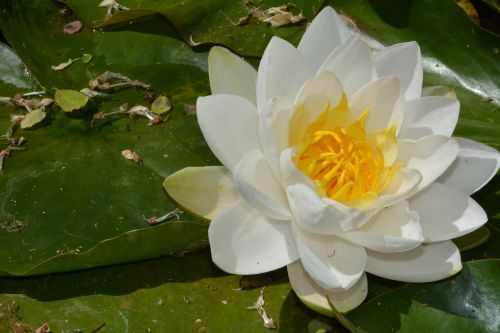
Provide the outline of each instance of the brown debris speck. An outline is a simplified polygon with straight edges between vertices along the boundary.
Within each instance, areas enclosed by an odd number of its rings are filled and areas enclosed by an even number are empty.
[[[82,22],[77,20],[78,21],[73,21],[68,23],[65,25],[63,30],[65,34],[73,35],[74,34],[78,32],[82,29]]]
[[[123,157],[128,160],[131,160],[135,162],[136,163],[141,163],[142,161],[139,155],[135,152],[129,149],[126,149],[121,152]]]

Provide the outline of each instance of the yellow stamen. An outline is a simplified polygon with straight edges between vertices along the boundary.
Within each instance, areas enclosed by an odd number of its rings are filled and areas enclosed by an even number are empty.
[[[384,130],[367,134],[364,124],[372,109],[366,108],[356,120],[351,121],[352,115],[348,107],[347,100],[344,96],[337,106],[331,108],[328,101],[321,114],[306,129],[302,138],[295,136],[293,140],[297,145],[299,152],[296,162],[298,168],[314,181],[320,194],[348,205],[364,209],[369,206],[368,201],[374,200],[388,185],[397,171],[402,167],[402,163],[395,163],[398,151],[396,134],[397,128],[394,124]],[[308,112],[302,105],[295,110],[301,113]]]

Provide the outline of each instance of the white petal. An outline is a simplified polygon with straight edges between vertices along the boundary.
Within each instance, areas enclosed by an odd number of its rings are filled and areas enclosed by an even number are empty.
[[[422,242],[423,238],[422,228],[419,222],[419,215],[409,209],[408,202],[403,201],[399,203],[386,208],[382,210],[367,223],[358,229],[341,234],[341,237],[371,250],[383,252],[400,252],[410,250],[418,246]]]
[[[303,266],[310,276],[318,285],[327,290],[335,292],[345,291],[351,287],[359,280],[363,273],[366,263],[366,252],[363,248],[332,235],[323,235],[307,232],[292,222],[292,226],[300,258]]]
[[[280,220],[290,221],[291,218],[288,206],[286,195],[281,185],[276,179],[262,153],[257,149],[246,154],[236,166],[234,170],[234,177],[235,185],[246,202],[256,209],[262,214],[268,217]]]
[[[218,46],[213,46],[210,51],[208,56],[209,72],[209,77],[212,94],[229,94],[241,96],[256,104],[256,89],[257,71],[249,64],[241,58],[225,48]]]
[[[307,130],[311,124],[322,112],[328,102],[330,108],[337,106],[344,96],[342,85],[332,72],[325,71],[318,74],[317,76],[306,82],[300,90],[294,103],[297,108],[294,112],[289,122],[289,135],[288,146],[295,146],[300,145]]]
[[[407,102],[405,116],[399,136],[401,139],[419,139],[425,136],[432,135],[441,135],[450,137],[454,130],[458,120],[460,104],[457,98],[436,96],[430,96],[415,99]]]
[[[301,86],[310,78],[315,74],[300,52],[296,49],[289,42],[277,37],[273,37],[266,48],[259,66],[257,78],[257,104],[260,109],[274,97],[285,97],[290,100],[294,100]]]
[[[334,317],[334,313],[331,308],[330,302],[333,304],[336,310],[345,313],[355,308],[361,304],[367,296],[368,288],[366,274],[363,274],[361,278],[349,289],[343,292],[330,292],[320,287],[307,273],[304,269],[299,259],[287,266],[287,269],[290,283],[295,293],[304,304],[313,310],[319,313],[327,316]]]
[[[451,241],[444,241],[422,245],[410,251],[398,253],[384,253],[371,251],[367,250],[368,258],[366,267],[366,271],[370,273],[384,278],[406,282],[431,282],[446,278],[459,272],[462,267],[459,250]]]
[[[230,273],[243,275],[248,274],[257,274],[274,270],[285,266],[298,259],[298,255],[292,233],[290,223],[276,222],[263,216],[243,202],[239,201],[214,219],[211,223],[208,232],[213,262],[223,270]]]
[[[282,184],[285,186],[293,185],[297,184],[301,184],[306,186],[313,190],[315,189],[315,186],[311,179],[299,170],[293,162],[294,155],[294,151],[292,148],[288,148],[281,153],[280,160],[280,164],[282,179]]]
[[[395,77],[383,77],[369,83],[356,92],[350,99],[349,104],[354,117],[356,118],[367,108],[372,109],[366,121],[366,130],[368,133],[385,129],[391,125],[395,124],[399,130],[403,119],[405,106],[403,94],[400,85],[399,80]]]
[[[258,114],[255,106],[249,101],[242,97],[234,95],[226,95],[223,94],[204,97],[199,97],[197,101],[197,114],[199,125],[206,140],[212,151],[215,155],[228,169],[232,170],[236,164],[240,161],[244,154],[250,150],[259,149],[258,130]]]
[[[326,235],[339,234],[343,232],[351,230],[360,226],[367,222],[377,211],[376,209],[371,209],[364,211],[351,207],[349,207],[328,198],[320,198],[314,190],[303,184],[296,184],[287,187],[288,198],[292,212],[296,220],[297,224],[306,230],[319,233]]]
[[[393,178],[389,184],[379,195],[378,201],[377,203],[380,208],[389,206],[395,203],[405,199],[409,197],[417,191],[417,188],[421,182],[422,176],[420,172],[416,170],[412,169],[404,168],[400,168],[395,174]]]
[[[423,73],[421,61],[421,55],[419,45],[415,42],[404,43],[396,44],[384,49],[375,56],[375,64],[379,77],[395,75],[401,82],[401,85],[404,92],[405,98],[407,100],[413,99],[421,96],[423,77]]]
[[[497,174],[500,164],[500,154],[494,149],[488,146],[472,140],[461,138],[454,138],[460,147],[457,159],[453,163],[437,181],[460,190],[467,194],[473,194],[485,185]]]
[[[373,80],[376,76],[376,74],[371,52],[367,44],[358,36],[354,36],[344,42],[331,53],[320,68],[320,71],[331,71],[339,78],[346,93],[350,96],[363,86]]]
[[[289,135],[289,126],[290,120],[293,114],[294,109],[292,103],[286,99],[280,99],[278,98],[273,100],[271,105],[272,111],[272,128],[278,152],[282,151],[290,145],[288,145]],[[265,142],[262,142],[263,147]]]
[[[231,173],[224,167],[220,166],[208,166],[206,167],[187,167],[167,177],[164,182],[163,185],[169,196],[185,209],[195,214],[207,219],[212,219],[227,208],[242,198],[234,186]]]
[[[437,179],[453,162],[458,155],[459,147],[455,140],[449,138],[444,136],[428,136],[417,141],[399,140],[399,150],[398,161],[403,162],[406,168],[418,170],[422,175],[422,179],[418,187],[419,190],[426,187]]]
[[[299,44],[298,49],[304,56],[310,64],[313,69],[317,70],[332,51],[345,40],[353,34],[350,31],[333,8],[328,6],[323,9],[316,17],[309,26],[303,36]]]
[[[426,241],[431,242],[447,240],[461,236],[473,231],[480,227],[487,222],[487,215],[480,205],[471,198],[459,191],[445,185],[434,183],[427,188],[411,198],[411,208],[419,214]]]
[[[272,99],[271,101],[261,108],[259,120],[259,134],[262,150],[269,163],[272,170],[276,177],[280,178],[279,163],[280,153],[284,148],[288,146],[289,125],[293,112],[293,104],[286,98],[281,98],[277,97]]]
[[[303,105],[310,113],[310,117],[309,121],[315,120],[323,110],[327,102],[329,102],[331,107],[337,105],[340,101],[343,95],[343,90],[342,85],[338,78],[331,72],[325,71],[326,72],[321,72],[313,78],[306,82],[301,88],[294,103],[296,105]]]

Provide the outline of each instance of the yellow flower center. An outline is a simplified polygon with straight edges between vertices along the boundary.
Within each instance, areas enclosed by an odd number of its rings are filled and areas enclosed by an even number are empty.
[[[382,131],[367,133],[365,127],[365,121],[370,112],[369,108],[365,109],[357,119],[353,121],[345,95],[336,107],[331,108],[327,102],[322,112],[304,131],[302,139],[295,137],[290,138],[291,144],[295,141],[299,153],[295,162],[301,171],[314,181],[320,194],[349,206],[360,208],[367,207],[387,186],[396,172],[403,165],[395,162],[398,151],[395,124]],[[297,107],[291,125],[295,127],[308,110],[302,105]]]

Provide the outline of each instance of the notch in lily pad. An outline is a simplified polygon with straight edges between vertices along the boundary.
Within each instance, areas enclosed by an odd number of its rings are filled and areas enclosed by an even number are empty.
[[[65,112],[71,112],[71,111],[83,108],[89,101],[89,97],[83,93],[75,90],[57,90],[55,94],[55,101],[61,108]]]
[[[171,102],[169,98],[165,96],[158,96],[153,102],[151,106],[151,111],[156,114],[159,115],[163,114],[171,110]]]

